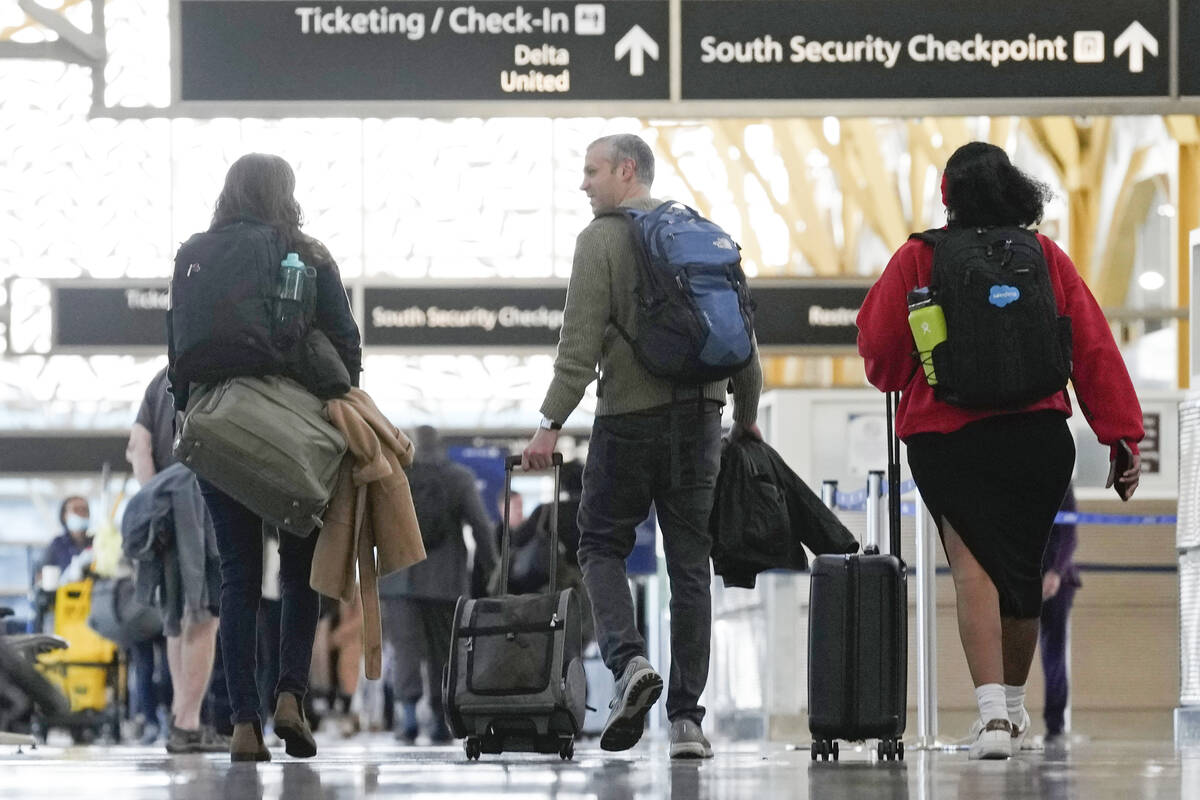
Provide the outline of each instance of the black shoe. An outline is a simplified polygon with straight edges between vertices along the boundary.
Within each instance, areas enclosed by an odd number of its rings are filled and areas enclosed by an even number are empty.
[[[632,748],[640,739],[644,731],[645,717],[663,691],[663,680],[644,657],[635,656],[626,666],[616,685],[610,706],[612,710],[601,735],[600,744],[601,748],[608,751],[622,751]]]
[[[435,726],[431,734],[431,743],[434,745],[446,745],[452,743],[455,739],[444,722]]]

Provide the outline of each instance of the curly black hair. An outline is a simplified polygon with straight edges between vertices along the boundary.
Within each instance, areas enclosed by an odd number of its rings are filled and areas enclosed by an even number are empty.
[[[951,225],[986,227],[1001,225],[1031,226],[1039,222],[1052,192],[1047,185],[1029,176],[1014,166],[1003,149],[985,142],[971,142],[957,149],[947,162],[945,170],[945,200]]]

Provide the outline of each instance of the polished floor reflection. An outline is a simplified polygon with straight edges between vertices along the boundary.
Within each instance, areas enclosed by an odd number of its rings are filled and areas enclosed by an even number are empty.
[[[134,747],[40,748],[19,753],[12,747],[0,747],[0,798],[17,800],[103,798],[110,800],[348,800],[359,798],[559,798],[711,800],[763,800],[857,798],[872,800],[971,800],[985,798],[1070,800],[1115,799],[1195,800],[1200,797],[1200,754],[1176,754],[1170,743],[1083,743],[1049,752],[1027,752],[1008,762],[968,762],[962,751],[910,752],[905,763],[878,763],[864,750],[843,751],[840,763],[813,763],[808,752],[781,745],[718,745],[716,758],[708,762],[670,762],[661,741],[644,742],[635,752],[613,756],[600,751],[593,742],[583,742],[573,762],[538,756],[485,757],[479,762],[467,763],[460,748],[407,748],[381,737],[322,741],[320,755],[310,762],[281,758],[267,765],[231,765],[224,756],[167,756],[160,750]]]

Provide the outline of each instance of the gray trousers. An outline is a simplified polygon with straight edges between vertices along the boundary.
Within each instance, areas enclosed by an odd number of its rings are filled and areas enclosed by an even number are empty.
[[[653,502],[661,528],[671,593],[671,666],[667,699],[668,718],[701,721],[705,711],[698,702],[707,682],[711,636],[710,557],[712,542],[708,527],[720,457],[720,408],[715,403],[690,401],[663,411],[604,416],[595,419],[583,478],[584,484],[578,519],[580,533],[579,560],[593,610],[597,638],[606,666],[619,678],[630,658],[646,655],[646,644],[637,627],[624,563],[635,545],[635,527],[647,517]]]
[[[430,689],[430,706],[436,720],[442,720],[441,680],[443,669],[448,659],[455,605],[455,601],[428,600],[394,596],[382,596],[384,631],[394,650],[394,689],[397,699],[403,703],[417,703],[424,693],[421,668],[423,663],[428,665]]]

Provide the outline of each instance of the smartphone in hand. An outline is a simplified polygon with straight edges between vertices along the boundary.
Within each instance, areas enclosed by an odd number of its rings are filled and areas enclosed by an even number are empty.
[[[1122,501],[1127,501],[1129,496],[1129,484],[1121,480],[1121,476],[1132,466],[1133,460],[1132,450],[1124,440],[1119,440],[1116,455],[1110,462],[1110,469],[1106,486],[1112,486]]]

